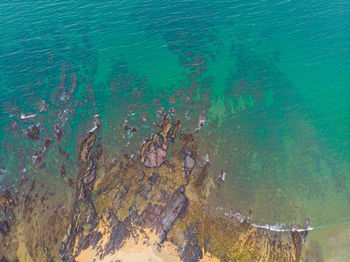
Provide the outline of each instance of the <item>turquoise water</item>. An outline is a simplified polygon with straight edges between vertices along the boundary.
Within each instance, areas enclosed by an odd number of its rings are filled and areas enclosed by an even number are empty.
[[[152,120],[157,119],[157,110],[175,108],[175,116],[184,120],[184,130],[192,131],[197,127],[199,114],[206,112],[207,122],[197,135],[201,157],[208,155],[211,163],[210,177],[215,182],[223,169],[228,174],[220,190],[210,189],[210,207],[222,207],[223,213],[231,210],[246,215],[252,210],[252,219],[259,224],[281,224],[288,228],[291,223],[303,223],[308,217],[315,229],[350,222],[350,103],[350,4],[346,1],[179,1],[157,1],[151,0],[129,1],[5,1],[0,2],[0,85],[1,125],[0,136],[2,143],[0,154],[1,188],[16,185],[24,175],[35,178],[35,173],[45,169],[53,176],[47,179],[62,179],[59,174],[60,166],[64,162],[70,175],[74,177],[76,158],[76,143],[94,124],[94,117],[97,113],[101,119],[103,142],[108,144],[108,157],[122,153],[136,154],[143,139],[155,129]],[[43,151],[45,137],[54,138],[54,128],[57,123],[65,133],[46,153],[42,164],[33,164],[33,154]],[[41,129],[39,141],[31,141],[22,132],[32,124],[37,124]],[[56,145],[69,153],[68,161],[57,153]],[[124,130],[126,122],[138,128],[136,134]]]

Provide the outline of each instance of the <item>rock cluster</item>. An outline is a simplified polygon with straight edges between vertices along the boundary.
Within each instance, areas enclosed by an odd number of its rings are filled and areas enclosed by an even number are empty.
[[[16,203],[12,196],[11,192],[8,190],[6,190],[1,193],[0,198],[0,218],[3,218],[3,220],[0,220],[0,232],[1,234],[4,238],[9,234],[11,226],[14,222],[15,217],[13,211],[16,205]]]
[[[58,219],[62,225],[59,230],[45,229],[48,234],[54,232],[59,234],[55,235],[56,240],[46,242],[40,238],[36,243],[42,243],[41,247],[34,246],[30,251],[34,262],[43,258],[31,251],[42,248],[45,252],[47,260],[73,262],[79,254],[91,246],[101,259],[119,251],[130,238],[139,239],[140,234],[147,236],[148,230],[157,237],[157,243],[161,249],[163,241],[169,241],[176,246],[180,260],[187,262],[198,262],[208,253],[223,261],[277,261],[296,262],[302,260],[304,244],[307,231],[273,232],[266,229],[256,228],[246,221],[242,223],[235,219],[212,217],[205,208],[208,203],[206,187],[208,178],[209,161],[204,165],[198,162],[196,141],[193,134],[181,134],[176,146],[170,146],[182,128],[180,121],[172,122],[170,116],[165,114],[156,134],[141,147],[140,162],[132,158],[113,158],[112,164],[103,170],[103,174],[99,179],[99,183],[95,183],[98,170],[102,165],[100,159],[102,148],[96,141],[100,139],[91,131],[81,143],[78,161],[79,172],[75,182],[70,183],[75,186],[74,198],[68,211]],[[15,228],[13,210],[17,205],[10,191],[4,191],[0,197],[0,240],[11,238]],[[34,207],[30,205],[31,201],[24,200],[23,205],[25,210],[29,210],[27,216],[31,219]],[[66,176],[66,166],[61,164],[60,171],[62,176]],[[51,146],[52,140],[47,141],[47,147]],[[11,257],[10,262],[16,256],[15,252]],[[58,223],[52,217],[53,225]],[[34,181],[30,190],[34,188]],[[44,229],[38,226],[39,231]]]
[[[166,238],[167,234],[178,217],[183,217],[186,211],[188,203],[188,200],[184,194],[184,187],[180,187],[179,189],[175,191],[171,197],[164,206],[156,205],[151,205],[150,203],[140,216],[135,219],[136,225],[146,228],[154,228],[159,235],[160,243],[162,243]]]
[[[168,114],[165,114],[162,122],[159,126],[159,130],[158,133],[153,135],[152,139],[147,140],[144,144],[141,149],[141,162],[145,164],[146,167],[158,167],[162,165],[166,159],[168,146],[168,139],[174,140],[181,128],[181,124],[180,120],[175,121],[173,125],[170,117]]]
[[[71,219],[62,242],[59,250],[62,261],[75,261],[74,256],[78,254],[73,254],[77,237],[80,236],[79,246],[78,252],[86,248],[91,245],[94,247],[101,237],[99,233],[93,231],[96,227],[98,223],[98,219],[91,192],[93,188],[93,184],[96,178],[96,172],[97,162],[101,154],[102,147],[100,145],[93,153],[92,150],[95,144],[96,137],[94,133],[90,132],[86,138],[82,141],[78,160],[79,170],[79,174],[76,183],[76,188],[75,201],[70,215]],[[85,237],[83,237],[84,232],[81,229],[84,224],[88,224],[90,233]]]
[[[185,235],[186,242],[181,253],[180,257],[183,262],[188,262],[199,261],[203,256],[202,250],[199,246],[199,242],[198,237],[199,232],[198,228],[198,224],[196,224],[188,226],[187,231]]]
[[[168,146],[166,142],[162,141],[162,140],[159,136],[155,134],[151,140],[146,141],[146,142],[143,147],[141,152],[142,156],[142,162],[144,162],[145,166],[150,167],[158,167],[163,164],[166,159],[167,150]]]

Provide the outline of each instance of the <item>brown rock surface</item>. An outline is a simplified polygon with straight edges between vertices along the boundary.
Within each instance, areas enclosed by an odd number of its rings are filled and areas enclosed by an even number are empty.
[[[234,218],[214,216],[207,211],[207,201],[208,165],[200,165],[197,156],[197,146],[193,134],[181,134],[176,147],[170,147],[171,139],[175,139],[180,129],[178,124],[172,124],[169,116],[165,116],[156,135],[144,144],[141,150],[141,161],[130,158],[113,159],[113,166],[109,163],[101,164],[102,147],[99,143],[100,139],[95,133],[89,133],[81,143],[77,163],[79,170],[75,183],[71,182],[75,187],[70,200],[65,199],[65,207],[61,204],[53,208],[46,201],[51,195],[43,195],[39,201],[34,195],[36,186],[23,192],[24,199],[17,202],[9,191],[4,191],[0,197],[0,205],[2,212],[21,213],[20,220],[11,220],[7,218],[0,221],[0,254],[6,250],[6,259],[13,261],[19,253],[21,262],[25,257],[34,261],[76,261],[77,256],[84,254],[91,254],[101,261],[121,252],[131,240],[137,242],[141,239],[146,242],[152,235],[160,250],[170,244],[176,248],[175,255],[183,261],[199,261],[210,256],[222,261],[282,261],[287,262],[308,261],[304,249],[308,248],[305,239],[307,232],[275,232],[255,227],[247,222],[241,223]],[[43,214],[50,214],[47,218]]]

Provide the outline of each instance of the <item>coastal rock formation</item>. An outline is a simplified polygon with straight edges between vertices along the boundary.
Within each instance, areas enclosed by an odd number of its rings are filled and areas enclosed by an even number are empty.
[[[207,191],[209,162],[199,163],[196,140],[192,133],[182,133],[177,140],[180,129],[180,121],[171,122],[170,116],[165,115],[157,133],[141,147],[140,160],[124,156],[118,159],[113,156],[112,163],[104,162],[99,136],[91,131],[80,144],[77,164],[79,171],[75,181],[69,182],[74,188],[73,198],[66,210],[58,217],[54,209],[47,225],[32,220],[38,219],[33,214],[45,208],[44,197],[39,205],[34,205],[34,198],[28,193],[20,209],[10,191],[4,191],[0,198],[0,205],[2,213],[0,224],[0,239],[4,247],[0,247],[0,253],[9,250],[3,259],[13,259],[28,257],[34,261],[42,261],[43,257],[48,261],[86,261],[86,256],[97,261],[116,259],[119,254],[133,242],[143,246],[155,245],[158,250],[166,249],[170,245],[175,247],[175,254],[181,261],[194,262],[203,260],[210,261],[277,261],[292,262],[307,261],[312,252],[303,252],[307,244],[306,239],[307,231],[274,232],[267,229],[257,228],[246,220],[242,222],[235,218],[214,216],[207,211]],[[41,226],[35,226],[35,232],[29,241],[22,241],[13,237],[21,230],[27,235],[35,223]],[[26,221],[19,228],[13,220],[15,212],[23,212]],[[67,166],[60,165],[58,172],[66,179],[68,173]],[[35,192],[35,181],[27,192]],[[176,146],[168,146],[175,142]],[[31,227],[25,227],[30,222]]]
[[[295,256],[295,260],[298,261],[300,260],[302,248],[305,241],[306,241],[306,237],[308,233],[308,231],[306,230],[301,232],[294,229],[292,229],[291,234],[292,240],[293,240]]]
[[[141,153],[142,159],[141,161],[148,167],[158,167],[163,164],[166,158],[167,151],[167,147],[168,147],[167,143],[162,141],[162,140],[159,136],[155,134],[151,140],[145,141],[147,142],[143,145]]]
[[[16,205],[16,203],[13,198],[11,192],[8,190],[4,190],[0,196],[0,232],[1,234],[4,238],[9,234],[11,225],[12,223],[13,225],[15,217],[13,211]]]
[[[161,124],[159,124],[159,129],[158,133],[153,135],[151,139],[146,141],[142,147],[140,152],[141,156],[141,162],[145,164],[145,166],[150,168],[157,167],[161,166],[164,162],[166,160],[168,144],[168,139],[174,140],[181,128],[181,123],[179,120],[175,121],[174,125],[172,124],[170,116],[168,114],[164,114],[163,120]]]
[[[59,251],[62,261],[74,261],[74,256],[73,252],[76,244],[76,238],[79,236],[84,239],[80,241],[78,252],[86,248],[90,245],[95,245],[99,236],[98,232],[94,232],[93,229],[98,225],[98,219],[92,197],[93,184],[96,178],[96,172],[97,162],[101,154],[102,147],[100,145],[95,151],[91,152],[96,140],[96,136],[94,133],[90,132],[86,138],[81,142],[80,151],[78,159],[78,164],[80,168],[76,183],[75,201],[72,208],[70,217],[72,217],[60,246]],[[88,225],[90,234],[87,236],[83,238],[84,232],[80,229],[85,225]]]

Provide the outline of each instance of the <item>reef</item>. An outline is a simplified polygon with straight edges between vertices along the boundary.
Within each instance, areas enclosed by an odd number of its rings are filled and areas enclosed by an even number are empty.
[[[242,221],[232,218],[214,216],[207,211],[208,181],[207,170],[209,163],[199,164],[197,154],[197,146],[195,133],[181,133],[181,120],[172,120],[169,115],[165,114],[155,133],[143,143],[138,157],[123,156],[119,159],[108,162],[104,154],[98,130],[90,131],[80,143],[77,165],[78,169],[76,180],[70,183],[75,189],[66,201],[66,208],[58,207],[45,212],[46,201],[54,196],[48,193],[43,195],[41,201],[35,202],[35,182],[28,188],[22,188],[27,194],[17,194],[17,199],[8,189],[2,193],[0,199],[1,214],[0,227],[0,252],[2,261],[83,261],[84,252],[91,251],[96,262],[120,253],[130,240],[152,239],[158,249],[166,249],[168,244],[175,246],[177,259],[187,262],[201,261],[205,256],[207,261],[309,261],[315,254],[308,247],[306,243],[307,230],[300,232],[293,230],[285,232],[277,232],[255,227],[246,219]],[[66,167],[62,166],[58,171],[63,177],[66,173]],[[146,247],[151,241],[144,241]],[[36,129],[31,128],[31,132],[36,133]],[[52,143],[47,141],[47,148]]]

